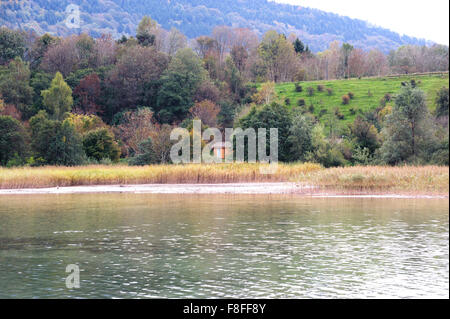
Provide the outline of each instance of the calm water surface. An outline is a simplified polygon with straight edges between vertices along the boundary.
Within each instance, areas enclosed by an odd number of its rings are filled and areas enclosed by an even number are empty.
[[[254,298],[372,298],[388,297],[403,298],[432,297],[449,298],[449,200],[352,199],[316,199],[287,196],[242,196],[106,195],[76,195],[0,196],[0,298],[210,298],[231,297]],[[80,265],[81,289],[70,290],[65,287],[66,267],[69,263]]]

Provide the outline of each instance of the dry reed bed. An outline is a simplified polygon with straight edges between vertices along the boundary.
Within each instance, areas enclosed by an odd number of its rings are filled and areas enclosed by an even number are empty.
[[[0,169],[0,188],[5,189],[32,188],[52,187],[59,186],[104,185],[131,184],[172,184],[203,183],[207,184],[218,183],[263,182],[278,182],[289,181],[290,177],[297,176],[322,169],[318,164],[280,164],[276,174],[260,174],[260,164],[246,164],[200,165],[190,164],[188,165],[156,165],[140,167],[122,166],[96,166],[74,167],[53,167]]]
[[[379,167],[350,167],[325,169],[316,164],[280,164],[276,174],[260,174],[260,164],[235,164],[209,165],[204,164],[200,165],[193,164],[185,165],[157,165],[141,167],[119,166],[50,167],[28,168],[0,168],[0,189],[34,188],[93,185],[144,184],[188,184],[241,183],[294,182],[306,185],[318,186],[323,189],[329,189],[347,191],[373,191],[384,192],[395,191],[417,193],[449,194],[449,167],[425,166]]]
[[[449,191],[449,168],[436,166],[403,166],[397,167],[375,166],[369,167],[350,167],[325,169],[310,173],[306,173],[301,179],[305,182],[322,188],[335,190],[370,191],[418,193],[427,193],[448,195]]]

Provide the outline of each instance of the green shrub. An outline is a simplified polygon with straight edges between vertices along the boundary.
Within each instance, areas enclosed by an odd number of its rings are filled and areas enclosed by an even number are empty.
[[[73,124],[66,120],[62,121],[54,120],[50,119],[45,111],[41,111],[30,119],[30,126],[32,134],[31,138],[32,146],[35,156],[39,159],[39,164],[74,166],[82,164],[85,158],[81,136],[77,133]]]
[[[372,157],[368,148],[356,147],[353,154],[353,159],[355,163],[355,164],[362,165],[368,165],[371,163],[372,159]]]
[[[89,158],[93,158],[99,162],[105,159],[109,159],[110,161],[117,162],[120,156],[120,149],[118,145],[115,141],[113,135],[107,129],[103,128],[89,132],[84,136],[83,141],[83,148],[87,157]]]
[[[341,113],[339,108],[337,107],[334,112],[335,116],[340,120],[346,119],[345,118],[345,116]]]
[[[24,163],[24,161],[16,152],[12,158],[6,163],[6,167],[9,167],[7,168],[22,166]]]
[[[298,102],[298,106],[300,106],[301,107],[306,105],[306,103],[304,99],[299,99]]]
[[[344,95],[343,97],[342,95],[342,104],[344,105],[348,105],[350,102],[350,97],[348,95]]]
[[[449,88],[443,87],[438,91],[435,102],[437,106],[436,111],[436,115],[437,117],[448,116],[449,114]]]
[[[26,155],[28,147],[26,140],[26,132],[24,128],[20,122],[10,116],[6,116],[0,115],[0,165],[7,165],[11,161],[10,165],[16,166],[17,163],[21,162],[20,158],[22,158]]]
[[[140,143],[139,146],[138,154],[134,157],[129,160],[129,164],[133,166],[141,166],[158,163],[157,162],[156,155],[153,147],[153,143],[150,137]]]

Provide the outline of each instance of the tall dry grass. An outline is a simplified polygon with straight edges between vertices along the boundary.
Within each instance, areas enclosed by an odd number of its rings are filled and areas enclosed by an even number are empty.
[[[370,167],[350,167],[325,169],[316,164],[280,164],[276,173],[267,175],[260,173],[260,164],[236,163],[232,164],[209,165],[205,164],[173,165],[156,165],[140,167],[120,166],[49,167],[29,168],[0,168],[0,189],[34,188],[93,185],[144,184],[191,184],[238,183],[295,182],[300,184],[316,186],[325,189],[348,191],[362,191],[383,192],[394,191],[416,193],[449,194],[449,168],[436,166]]]
[[[449,168],[437,166],[402,166],[398,167],[378,166],[370,166],[368,167],[355,167],[333,168],[307,173],[299,179],[303,182],[326,189],[349,191],[362,191],[383,192],[394,191],[412,193],[418,193],[449,194]]]
[[[16,168],[0,168],[0,188],[6,189],[51,187],[60,186],[101,185],[134,184],[174,184],[203,183],[207,184],[218,183],[263,182],[276,182],[289,181],[293,177],[320,170],[322,166],[315,164],[280,164],[276,174],[260,174],[260,164],[237,163],[233,164],[211,165],[204,164],[174,165],[156,165],[140,167],[124,166],[102,166],[64,167]]]

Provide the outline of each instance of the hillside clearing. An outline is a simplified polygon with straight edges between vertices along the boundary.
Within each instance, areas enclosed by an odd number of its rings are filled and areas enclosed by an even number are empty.
[[[410,83],[414,78],[418,87],[425,92],[428,106],[430,111],[434,111],[436,107],[435,100],[437,91],[444,86],[449,87],[449,76],[447,72],[441,74],[419,75],[410,75],[394,77],[388,77],[353,79],[322,81],[300,82],[304,92],[296,92],[295,87],[295,83],[287,83],[277,84],[275,89],[278,103],[285,104],[286,98],[290,99],[290,108],[297,107],[299,99],[304,99],[306,110],[312,105],[314,109],[312,113],[322,121],[326,121],[329,116],[333,114],[336,108],[339,108],[340,112],[345,117],[340,122],[347,123],[351,123],[357,115],[374,110],[380,106],[380,100],[387,94],[394,95],[400,90],[402,81]],[[343,105],[342,100],[342,96],[350,92],[355,95],[348,105]],[[314,88],[314,95],[309,97],[307,88]],[[319,84],[324,87],[323,93],[318,91]],[[326,89],[332,89],[333,93],[329,95]],[[326,114],[321,110],[326,110]],[[393,101],[387,104],[393,104]]]

